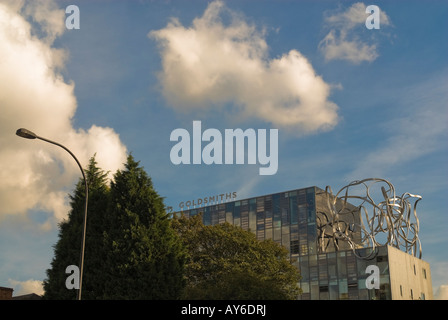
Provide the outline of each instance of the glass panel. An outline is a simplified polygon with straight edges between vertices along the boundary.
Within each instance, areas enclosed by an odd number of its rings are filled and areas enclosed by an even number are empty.
[[[302,290],[302,294],[305,294],[310,292],[310,284],[307,282],[301,282],[300,286]]]
[[[226,217],[225,208],[225,204],[219,204],[218,208],[219,212],[219,222],[220,224],[225,222]]]
[[[347,253],[347,271],[348,277],[356,277],[357,275],[356,263],[356,259],[354,255],[353,255],[351,251],[350,251],[348,252]]]
[[[306,190],[302,189],[300,190],[298,190],[298,204],[303,205],[301,204],[306,204]]]
[[[292,226],[290,228],[291,235],[290,233],[291,240],[297,240],[299,239],[298,226],[296,225]]]
[[[308,247],[306,244],[300,244],[300,254],[303,255],[307,255],[309,254]]]
[[[264,238],[265,221],[264,220],[264,212],[257,212],[257,228],[256,226],[257,231],[257,235],[258,239],[263,240]]]
[[[349,300],[358,300],[358,287],[357,282],[353,283],[349,283],[348,286],[348,296]]]
[[[265,231],[265,239],[272,239],[273,237],[273,229],[271,228],[266,228]]]
[[[266,228],[272,228],[273,226],[272,216],[272,212],[267,210],[266,212],[265,210],[265,222]]]
[[[228,224],[232,224],[234,223],[233,218],[233,212],[227,212],[225,213],[226,215],[226,222],[230,223]]]
[[[339,290],[338,281],[336,280],[331,280],[329,283],[329,299],[333,300],[337,300],[339,295]]]
[[[311,300],[311,295],[308,293],[303,293],[303,294],[299,296],[299,300]]]
[[[301,255],[307,255],[308,253],[308,245],[306,237],[306,234],[300,234],[299,232],[299,237],[300,251]]]
[[[234,210],[235,204],[234,202],[230,202],[225,204],[226,212],[233,212]]]
[[[289,225],[289,214],[287,209],[285,208],[280,209],[282,210],[281,217],[282,221],[282,225],[285,226]]]
[[[337,279],[337,274],[336,265],[334,264],[330,265],[328,265],[328,270],[329,278],[332,279]]]
[[[241,226],[244,230],[248,230],[249,228],[249,213],[246,211],[242,211],[241,214]],[[255,229],[251,231],[254,232],[255,232]]]
[[[256,230],[257,221],[255,209],[249,211],[249,227],[252,232],[255,232]]]
[[[312,187],[307,189],[307,200],[308,206],[314,206],[315,202],[315,192],[314,187]]]
[[[311,281],[310,285],[311,300],[318,300],[319,298],[319,288],[318,281]]]
[[[289,237],[287,237],[283,236],[282,239],[282,244],[289,253],[290,251],[290,242]]]
[[[289,226],[284,226],[281,228],[282,232],[282,244],[288,251],[289,253],[290,235],[290,230]]]
[[[203,221],[204,225],[210,225],[211,223],[211,216],[210,209],[211,208],[207,207],[206,206],[205,211],[203,215]]]
[[[274,223],[275,226],[279,226],[279,222],[281,225],[281,215],[280,198],[280,194],[275,194],[277,195],[273,195],[272,200],[272,209],[273,213]]]
[[[256,211],[256,198],[253,198],[249,200],[249,210],[252,211]]]
[[[239,218],[235,218],[233,224],[236,226],[241,227],[241,219]]]
[[[299,254],[299,242],[296,240],[294,240],[290,242],[290,253],[293,254]]]
[[[307,220],[309,223],[317,221],[316,220],[316,211],[314,206],[309,205],[307,209],[307,211],[308,215]]]
[[[347,279],[339,279],[338,283],[339,285],[339,299],[343,300],[348,299],[348,290]]]
[[[329,294],[328,289],[329,291],[328,285],[322,285],[319,287],[320,295],[320,299],[323,300],[328,300],[329,298]]]
[[[365,289],[359,290],[359,295],[358,299],[361,300],[367,300],[369,299],[369,295],[368,290]]]
[[[216,211],[212,211],[211,214],[211,224],[214,225],[218,224],[218,212]]]
[[[310,268],[312,266],[317,266],[317,255],[310,255],[309,258],[309,264]]]
[[[338,252],[337,257],[337,262],[338,278],[346,278],[347,276],[346,257],[345,252]]]
[[[391,294],[390,281],[389,276],[381,275],[380,278],[380,286],[379,295],[381,300],[390,300],[391,298]]]
[[[239,202],[235,202],[233,206],[231,207],[233,208],[228,207],[226,211],[233,211],[234,219],[239,219],[240,217],[240,202],[238,201]]]
[[[323,284],[327,284],[328,282],[328,274],[327,265],[326,254],[320,254],[322,255],[318,255],[319,276],[320,283]]]
[[[297,200],[297,196],[290,196],[290,212],[291,224],[297,224],[298,222],[298,211]]]
[[[309,279],[309,273],[308,260],[308,256],[304,256],[300,258],[300,264],[299,266],[301,278],[302,281],[308,281]]]
[[[256,199],[256,204],[257,212],[264,212],[265,208],[264,207],[264,198],[262,197],[260,197]]]
[[[317,235],[317,231],[316,226],[313,222],[312,224],[308,224],[307,229],[307,231],[308,237],[307,237],[309,242],[316,242]]]
[[[316,280],[317,282],[318,278],[318,270],[317,266],[310,266],[309,270],[309,274],[310,280]]]
[[[273,237],[274,241],[281,241],[282,235],[281,228],[277,228],[279,227],[275,228],[274,229],[274,233]]]
[[[358,286],[359,290],[362,290],[367,289],[366,286],[366,280],[367,279],[363,278],[364,279],[358,278]]]
[[[311,253],[317,253],[317,233],[315,224],[308,224],[307,231],[307,236],[309,251]]]
[[[306,223],[307,221],[307,211],[306,204],[299,204],[298,207],[298,218],[300,223]]]
[[[278,213],[274,213],[274,218],[273,223],[274,227],[278,227],[277,228],[281,227],[281,213],[277,212]]]

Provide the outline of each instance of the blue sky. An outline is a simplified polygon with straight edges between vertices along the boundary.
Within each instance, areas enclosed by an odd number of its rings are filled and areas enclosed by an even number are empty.
[[[51,146],[14,137],[15,128],[25,127],[72,148],[84,164],[95,151],[103,168],[113,172],[120,167],[127,152],[131,152],[152,178],[155,187],[167,205],[178,209],[179,202],[237,190],[239,199],[315,185],[322,188],[328,185],[337,191],[353,180],[376,177],[390,180],[399,194],[409,192],[423,196],[418,206],[424,260],[430,262],[434,291],[448,284],[447,219],[443,210],[448,186],[447,101],[448,86],[447,41],[448,2],[444,1],[244,1],[48,1],[16,3],[2,0],[0,4],[0,20],[2,24],[0,52],[7,62],[0,62],[0,105],[2,109],[0,136],[1,179],[8,182],[0,190],[3,206],[0,210],[0,286],[15,287],[15,294],[38,288],[53,257],[53,246],[57,240],[57,223],[66,213],[66,197],[80,175],[74,162]],[[204,129],[278,129],[278,171],[273,175],[258,175],[259,165],[173,165],[170,160],[170,151],[174,144],[169,137],[174,129],[183,128],[192,133],[193,120],[200,120]],[[80,11],[80,29],[65,29],[66,6],[76,4]],[[366,29],[367,5],[377,5],[381,11],[379,29]],[[33,76],[24,84],[21,79]]]

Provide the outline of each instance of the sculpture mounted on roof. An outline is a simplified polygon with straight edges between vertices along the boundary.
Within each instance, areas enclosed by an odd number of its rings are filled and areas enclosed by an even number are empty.
[[[326,203],[322,203],[323,207],[318,208],[316,220],[318,231],[319,252],[328,252],[333,249],[336,251],[350,247],[358,258],[369,259],[375,257],[378,246],[390,245],[421,259],[422,251],[421,244],[418,236],[419,224],[416,209],[417,204],[423,197],[408,193],[397,196],[393,185],[385,179],[369,178],[358,181],[354,181],[340,189],[334,196],[331,189],[328,185],[325,191]],[[372,248],[370,252],[364,255],[359,253],[361,248]]]

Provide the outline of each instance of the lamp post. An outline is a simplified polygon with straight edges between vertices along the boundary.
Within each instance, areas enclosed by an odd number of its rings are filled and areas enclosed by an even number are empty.
[[[56,142],[46,139],[42,137],[38,136],[33,132],[23,128],[16,130],[16,135],[17,135],[23,138],[32,139],[39,139],[44,141],[58,146],[62,148],[68,152],[75,160],[81,170],[85,186],[85,206],[83,227],[82,236],[81,248],[80,265],[80,276],[79,281],[78,300],[81,300],[82,286],[83,271],[84,259],[85,243],[86,227],[87,219],[88,197],[88,186],[87,181],[84,170],[78,160],[75,156],[69,149],[62,145]]]

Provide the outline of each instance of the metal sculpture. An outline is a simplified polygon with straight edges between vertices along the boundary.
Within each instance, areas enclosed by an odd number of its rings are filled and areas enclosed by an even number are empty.
[[[416,211],[417,204],[423,197],[404,192],[401,196],[396,196],[394,187],[388,180],[376,178],[371,178],[358,181],[354,181],[342,188],[333,196],[330,186],[326,186],[326,208],[317,211],[317,224],[319,235],[320,252],[328,252],[330,245],[337,251],[343,244],[348,244],[358,258],[365,259],[371,259],[376,256],[378,246],[389,245],[421,258],[422,252],[421,244],[418,237],[419,223]],[[361,248],[372,248],[370,252],[360,255]],[[377,197],[381,199],[377,204],[373,199]],[[356,188],[361,189],[354,192],[351,191]],[[384,238],[382,242],[379,237]]]

